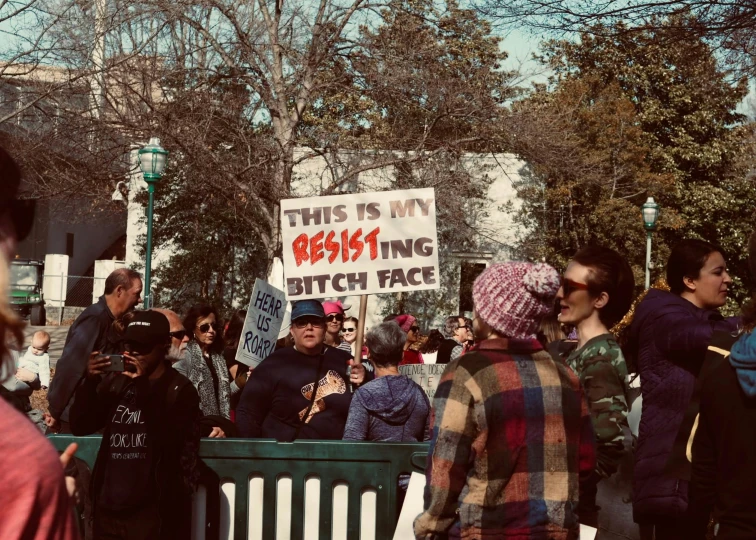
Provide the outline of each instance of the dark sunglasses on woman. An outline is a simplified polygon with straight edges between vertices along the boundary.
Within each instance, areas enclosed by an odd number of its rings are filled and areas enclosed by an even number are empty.
[[[341,314],[331,314],[327,315],[327,321],[329,322],[334,321],[343,322],[344,318],[345,317]]]
[[[353,332],[357,329],[353,327],[344,327],[343,330],[344,333],[348,333]]]
[[[574,291],[581,290],[587,291],[591,288],[588,284],[577,282],[564,277],[562,277],[562,285],[563,293],[565,298],[571,295]]]
[[[218,333],[219,332],[221,327],[218,323],[207,323],[203,324],[198,327],[201,333],[206,333],[210,330],[211,326],[216,333]]]

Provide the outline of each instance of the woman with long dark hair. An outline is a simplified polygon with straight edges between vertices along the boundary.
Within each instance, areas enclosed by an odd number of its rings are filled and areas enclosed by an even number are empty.
[[[725,320],[717,310],[725,304],[731,280],[723,253],[718,247],[701,240],[687,239],[674,246],[667,263],[667,281],[671,291],[652,289],[638,306],[630,329],[629,346],[636,359],[641,382],[643,405],[635,457],[633,500],[634,520],[641,526],[641,539],[689,538],[687,531],[692,517],[687,514],[688,498],[688,483],[667,473],[666,468],[708,346],[715,331],[737,332],[739,319]]]
[[[224,346],[222,331],[217,311],[214,306],[199,304],[192,307],[183,320],[184,327],[187,331],[192,333],[193,338],[187,346],[186,359],[187,366],[186,375],[198,391],[200,398],[200,408],[204,416],[220,416],[230,420],[230,388],[228,371],[223,354]]]

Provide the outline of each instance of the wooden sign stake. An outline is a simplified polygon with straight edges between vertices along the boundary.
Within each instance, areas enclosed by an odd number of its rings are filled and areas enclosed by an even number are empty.
[[[355,342],[355,363],[362,363],[362,350],[364,339],[364,334],[367,305],[368,295],[360,295],[360,304],[357,331]]]

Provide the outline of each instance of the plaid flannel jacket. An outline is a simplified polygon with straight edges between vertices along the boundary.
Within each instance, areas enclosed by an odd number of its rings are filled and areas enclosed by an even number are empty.
[[[580,474],[590,475],[595,465],[594,435],[590,416],[577,377],[565,366],[555,362],[536,341],[493,339],[483,342],[447,366],[435,395],[433,411],[433,436],[427,471],[424,511],[415,521],[415,537],[426,539],[454,537],[470,539],[505,538],[509,540],[523,538],[578,539],[579,526],[575,512],[578,500]]]

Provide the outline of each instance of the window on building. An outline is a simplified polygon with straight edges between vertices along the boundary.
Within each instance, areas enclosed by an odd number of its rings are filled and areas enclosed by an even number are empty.
[[[72,233],[67,233],[66,238],[66,254],[71,258],[73,258],[74,254],[74,234]]]
[[[474,281],[488,266],[484,263],[463,262],[461,264],[459,309],[460,313],[469,312],[473,312],[473,305],[472,290]]]

